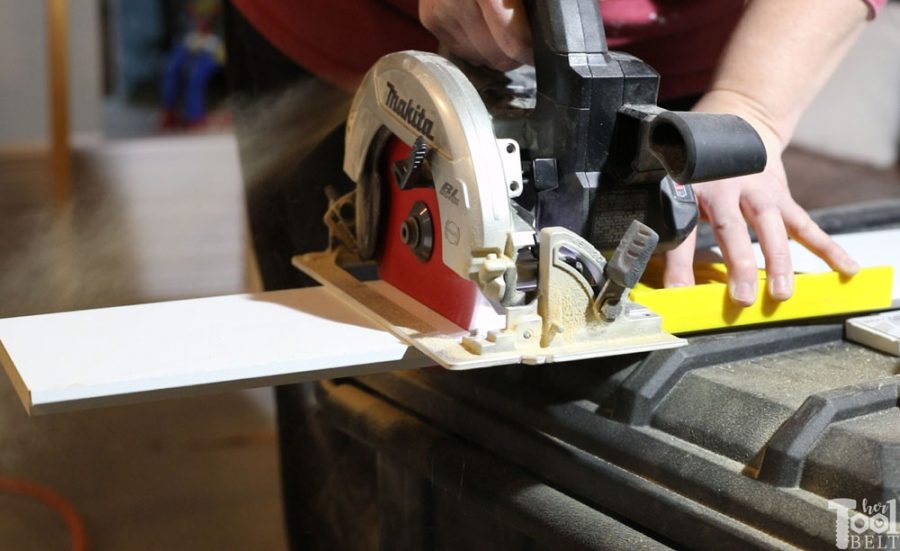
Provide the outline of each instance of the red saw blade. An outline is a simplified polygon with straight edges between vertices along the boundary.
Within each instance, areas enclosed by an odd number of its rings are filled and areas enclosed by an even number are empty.
[[[473,329],[472,322],[480,295],[480,291],[475,283],[462,278],[445,265],[442,260],[442,226],[435,187],[413,188],[401,191],[393,170],[394,163],[408,158],[412,149],[399,139],[393,137],[386,149],[386,161],[383,165],[388,173],[384,181],[388,182],[388,209],[378,264],[379,277],[444,317],[465,329]],[[417,201],[424,202],[430,211],[434,230],[434,246],[430,257],[426,262],[416,256],[411,248],[401,240],[401,226]]]

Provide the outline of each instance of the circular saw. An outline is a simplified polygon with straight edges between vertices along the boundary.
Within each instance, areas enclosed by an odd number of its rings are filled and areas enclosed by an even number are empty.
[[[331,236],[330,250],[295,257],[294,264],[447,368],[468,368],[524,362],[532,364],[676,347],[685,342],[663,331],[658,315],[628,300],[628,291],[637,283],[654,251],[677,245],[694,229],[699,214],[690,184],[759,172],[766,166],[765,148],[753,128],[737,116],[668,111],[656,106],[659,74],[635,57],[608,50],[596,0],[532,0],[525,3],[532,29],[535,65],[505,74],[471,68],[434,53],[406,51],[383,56],[366,75],[353,101],[346,128],[344,171],[357,184],[354,192],[333,199],[325,221]]]

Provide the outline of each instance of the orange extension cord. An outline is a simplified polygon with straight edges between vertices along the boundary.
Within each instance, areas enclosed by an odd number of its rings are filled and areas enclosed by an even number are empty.
[[[37,498],[56,511],[65,522],[71,535],[73,551],[87,551],[86,531],[84,523],[74,506],[67,500],[50,488],[26,480],[0,477],[0,492],[15,493]]]

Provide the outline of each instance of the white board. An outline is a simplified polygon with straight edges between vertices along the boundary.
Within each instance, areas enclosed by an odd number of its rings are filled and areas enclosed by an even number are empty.
[[[427,366],[434,362],[349,306],[330,289],[320,287],[244,295],[238,295],[3,319],[0,323],[0,361],[29,413],[51,412],[196,394],[203,392],[266,386]],[[836,238],[863,266],[892,264],[895,268],[894,298],[900,297],[900,229],[840,236]],[[792,242],[796,271],[821,271],[827,268],[820,261]]]
[[[354,312],[322,287],[219,297],[22,317],[0,320],[0,361],[29,413],[51,412],[196,394],[200,392],[264,386],[356,375],[430,365],[431,361],[370,321]]]

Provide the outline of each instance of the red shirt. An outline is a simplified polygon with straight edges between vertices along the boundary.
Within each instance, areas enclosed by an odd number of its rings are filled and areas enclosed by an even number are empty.
[[[395,51],[411,49],[433,51],[437,48],[437,40],[419,24],[417,13],[418,0],[231,0],[249,22],[276,47],[302,67],[331,82],[348,90],[354,90],[370,67],[382,56]]]
[[[434,50],[438,42],[418,22],[416,0],[232,0],[237,8],[268,40],[295,62],[326,80],[350,90],[355,88],[364,74],[378,58],[388,53],[405,49]],[[709,86],[719,57],[744,7],[744,0],[599,0],[609,47],[636,55],[661,73],[660,99],[668,99],[702,93]],[[875,14],[888,0],[865,0]]]

